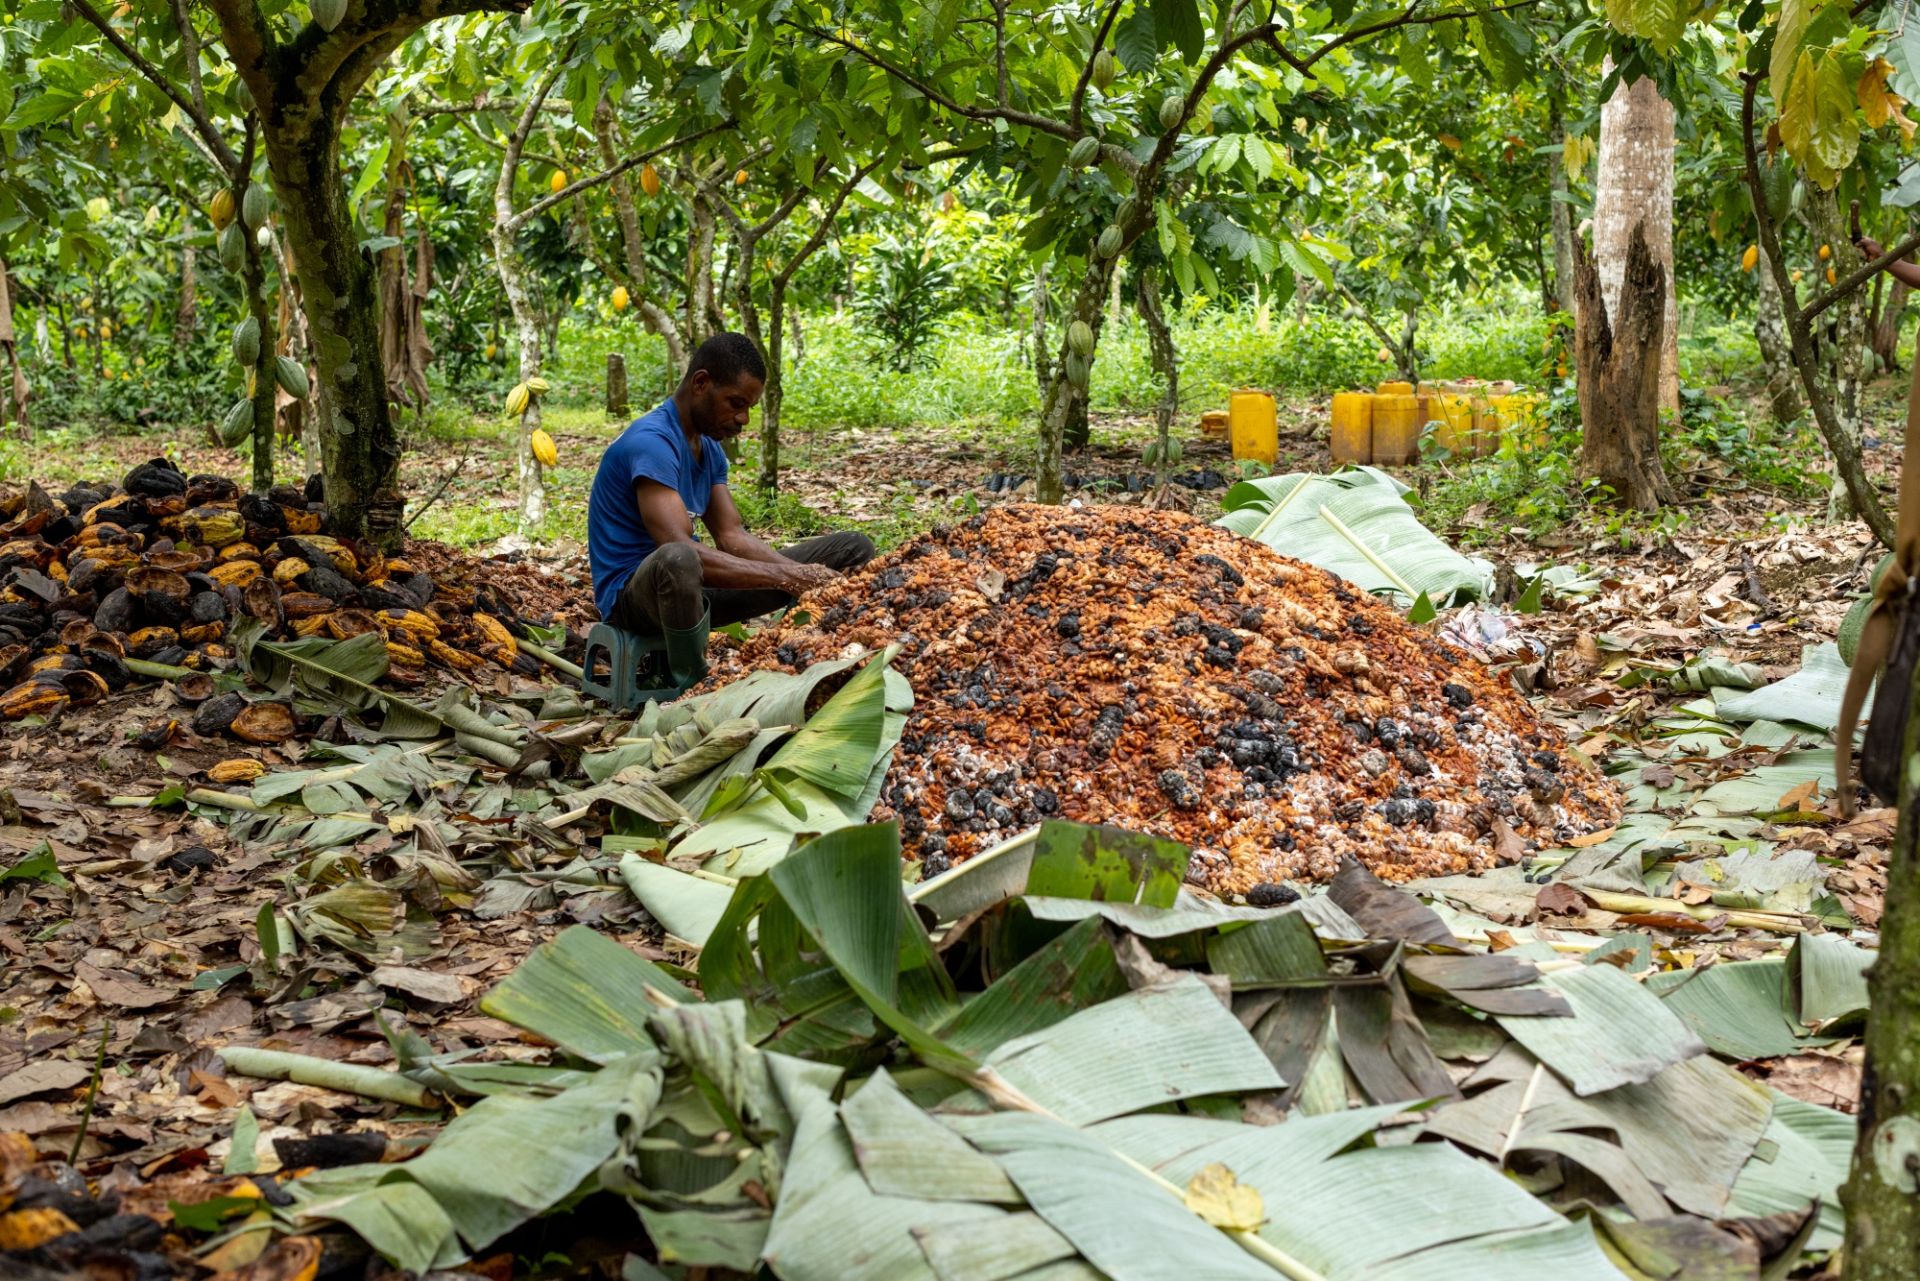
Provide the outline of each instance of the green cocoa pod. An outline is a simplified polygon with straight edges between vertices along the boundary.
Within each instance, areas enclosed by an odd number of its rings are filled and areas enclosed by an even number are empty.
[[[1184,454],[1184,443],[1177,439],[1170,439],[1167,443],[1165,449],[1165,457],[1169,465],[1177,465],[1182,461]]]
[[[1062,364],[1067,380],[1071,386],[1082,391],[1086,390],[1090,381],[1091,363],[1087,358],[1074,353],[1069,353]]]
[[[1112,258],[1118,255],[1124,246],[1124,233],[1118,225],[1110,225],[1101,232],[1095,244],[1096,253],[1103,258]]]
[[[314,20],[323,30],[331,32],[338,26],[345,16],[349,5],[349,0],[310,0],[310,9]]]
[[[256,317],[248,316],[237,325],[232,336],[231,349],[234,362],[245,370],[257,365],[261,347],[261,329]]]
[[[245,241],[246,231],[235,221],[222,229],[218,238],[218,252],[221,263],[229,271],[238,272],[243,268],[245,260]]]
[[[1856,656],[1867,616],[1872,604],[1872,597],[1864,596],[1857,599],[1843,620],[1837,636],[1838,650],[1843,661],[1850,667]]]
[[[1095,347],[1095,335],[1090,325],[1083,320],[1075,319],[1067,327],[1067,342],[1073,352],[1083,357],[1092,357]]]
[[[242,218],[248,228],[257,232],[266,222],[270,209],[270,199],[268,191],[263,183],[255,181],[249,183],[242,200]]]
[[[1118,71],[1118,65],[1111,51],[1103,47],[1097,51],[1093,58],[1090,76],[1091,82],[1095,87],[1104,93],[1116,78]]]
[[[1138,207],[1137,200],[1133,197],[1127,197],[1121,201],[1116,210],[1113,221],[1116,225],[1124,226],[1132,220]]]
[[[1161,453],[1159,443],[1155,441],[1146,445],[1142,452],[1142,464],[1148,467],[1153,467],[1157,465]]]
[[[1161,101],[1159,109],[1159,120],[1163,130],[1171,131],[1179,127],[1184,115],[1184,100],[1179,94],[1170,94]]]
[[[249,435],[253,428],[253,406],[251,401],[244,398],[235,402],[225,416],[221,431],[222,443],[229,447],[235,447]]]
[[[297,399],[304,399],[309,393],[309,381],[304,367],[298,362],[287,356],[281,356],[276,359],[275,378],[281,389]]]
[[[1084,169],[1093,164],[1097,158],[1100,144],[1099,139],[1089,136],[1078,139],[1069,151],[1068,164],[1075,169]]]

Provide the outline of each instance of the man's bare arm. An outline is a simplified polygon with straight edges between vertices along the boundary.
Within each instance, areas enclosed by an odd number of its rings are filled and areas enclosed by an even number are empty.
[[[742,559],[788,565],[796,564],[747,530],[727,486],[721,483],[712,487],[707,508],[702,519],[716,548]]]
[[[821,567],[798,564],[772,553],[771,561],[745,557],[735,552],[701,544],[693,536],[693,521],[677,491],[657,482],[642,480],[635,484],[635,496],[642,519],[657,544],[685,543],[694,547],[699,556],[705,585],[716,588],[771,589],[797,594],[833,576],[831,571],[820,572]]]
[[[1908,260],[1902,259],[1890,263],[1886,270],[1897,279],[1913,288],[1920,288],[1920,265]],[[1886,252],[1880,243],[1870,237],[1861,237],[1855,242],[1861,252],[1869,262],[1879,259]]]

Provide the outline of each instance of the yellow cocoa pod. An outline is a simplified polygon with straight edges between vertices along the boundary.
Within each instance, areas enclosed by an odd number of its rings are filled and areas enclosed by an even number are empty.
[[[1756,267],[1758,252],[1757,244],[1748,246],[1742,256],[1741,263],[1743,271],[1750,272]]]
[[[183,530],[192,540],[210,547],[222,548],[242,540],[245,535],[245,521],[234,511],[208,507],[191,510],[182,518]]]
[[[484,613],[475,613],[472,617],[475,630],[491,642],[504,649],[509,659],[518,652],[516,639],[508,629],[497,619]]]
[[[1823,261],[1828,260],[1831,256],[1831,249],[1830,245],[1824,244],[1818,248],[1818,258]]]
[[[10,1211],[0,1215],[0,1251],[10,1252],[34,1250],[52,1240],[80,1230],[77,1224],[61,1211],[50,1207],[37,1207]]]
[[[640,181],[643,192],[649,197],[656,197],[660,192],[662,184],[657,170],[653,164],[649,163],[642,167]]]
[[[1826,281],[1830,286],[1837,283],[1836,269],[1830,266],[1825,270],[1825,277]]]
[[[235,202],[230,189],[222,188],[212,198],[207,211],[216,229],[223,229],[232,222],[235,214]]]
[[[482,665],[483,660],[477,655],[460,651],[437,639],[427,640],[426,650],[433,658],[448,667],[458,670],[471,670]]]
[[[505,402],[505,410],[508,417],[518,417],[525,413],[531,401],[531,392],[526,383],[522,382],[515,385],[508,393]]]
[[[736,171],[735,180],[736,186],[742,186],[746,184],[749,178],[747,169],[740,169]]]
[[[419,649],[390,641],[385,645],[391,663],[406,667],[419,667],[425,664],[425,654]]]
[[[568,176],[565,170],[556,170],[551,177],[549,185],[552,192],[557,194],[564,190],[568,184]]]
[[[304,638],[327,634],[327,614],[317,614],[290,620],[290,626],[297,637]]]
[[[530,435],[530,449],[542,467],[554,467],[558,462],[557,447],[553,439],[545,430],[537,429]]]
[[[288,557],[280,562],[273,570],[273,581],[283,587],[291,584],[302,575],[308,572],[311,567],[306,561],[297,557]]]
[[[236,560],[218,565],[207,571],[208,575],[223,587],[231,586],[244,588],[263,573],[263,568],[259,562],[251,560]]]
[[[624,286],[618,286],[612,291],[611,300],[611,305],[616,312],[622,312],[629,306],[630,298],[628,291]]]
[[[13,687],[0,696],[0,718],[16,720],[33,715],[47,715],[68,705],[70,698],[64,687],[55,680],[40,682],[29,680]]]
[[[412,610],[387,609],[376,612],[376,621],[391,635],[395,630],[412,638],[417,647],[438,637],[440,630],[437,620],[424,612]]]
[[[227,784],[251,782],[267,773],[267,767],[261,762],[247,757],[220,761],[209,770],[209,779],[216,783]]]

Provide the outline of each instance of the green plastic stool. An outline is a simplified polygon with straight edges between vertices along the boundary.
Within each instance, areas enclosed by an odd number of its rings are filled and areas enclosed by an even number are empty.
[[[623,712],[632,712],[648,702],[669,701],[683,692],[673,683],[667,664],[664,636],[650,636],[624,631],[604,622],[594,625],[588,635],[582,662],[581,690],[585,694],[598,699]],[[602,663],[608,675],[602,680],[595,672]]]

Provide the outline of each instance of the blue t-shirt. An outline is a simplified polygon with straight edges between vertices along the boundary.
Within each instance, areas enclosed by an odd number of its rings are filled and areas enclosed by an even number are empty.
[[[587,523],[588,547],[596,604],[603,619],[610,617],[619,592],[638,565],[658,546],[639,512],[634,486],[642,480],[650,480],[677,490],[691,518],[699,520],[707,509],[713,487],[727,482],[729,463],[722,446],[710,439],[702,439],[697,459],[684,433],[676,403],[670,399],[630,424],[602,455],[590,493]]]

